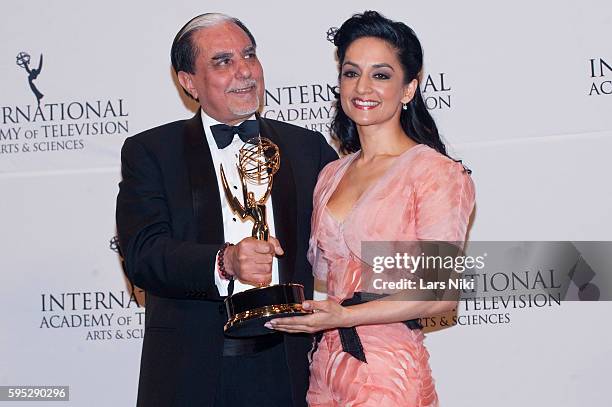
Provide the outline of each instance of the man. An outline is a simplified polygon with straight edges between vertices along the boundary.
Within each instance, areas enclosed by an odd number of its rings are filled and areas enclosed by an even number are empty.
[[[138,398],[138,406],[304,406],[308,379],[307,352],[311,344],[310,337],[274,334],[246,340],[226,338],[222,330],[227,318],[222,301],[232,283],[235,292],[260,284],[295,282],[304,284],[307,298],[312,296],[313,280],[305,253],[308,246],[313,190],[319,170],[338,156],[321,135],[302,128],[263,118],[253,122],[255,112],[261,108],[264,91],[263,71],[256,54],[256,42],[246,27],[238,20],[222,14],[204,14],[191,20],[178,33],[172,46],[172,63],[183,89],[202,106],[193,119],[170,123],[128,138],[122,149],[122,180],[117,201],[117,227],[126,269],[131,281],[146,291],[146,317]],[[219,180],[219,168],[222,163],[234,196],[242,202],[242,193],[236,167],[236,155],[245,138],[256,136],[259,132],[279,146],[281,157],[280,170],[275,174],[271,197],[266,203],[271,237],[268,243],[250,238],[252,224],[231,212]]]

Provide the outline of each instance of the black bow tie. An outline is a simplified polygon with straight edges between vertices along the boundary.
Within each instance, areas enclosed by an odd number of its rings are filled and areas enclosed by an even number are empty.
[[[259,134],[259,125],[257,120],[246,120],[238,126],[231,126],[224,124],[219,124],[211,126],[212,134],[219,149],[223,149],[230,145],[236,133],[244,143],[245,142]]]

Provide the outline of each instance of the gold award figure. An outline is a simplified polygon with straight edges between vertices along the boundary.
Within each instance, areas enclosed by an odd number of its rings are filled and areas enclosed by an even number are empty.
[[[266,217],[266,202],[272,191],[273,178],[280,167],[280,154],[278,146],[268,139],[258,136],[247,141],[240,150],[238,162],[236,166],[240,179],[243,197],[242,201],[234,196],[228,184],[222,164],[220,168],[221,181],[226,198],[233,212],[243,220],[248,218],[253,221],[252,235],[255,239],[268,241],[269,235],[269,230]],[[225,333],[231,336],[240,337],[264,335],[275,332],[263,326],[266,322],[275,317],[304,314],[308,312],[303,310],[301,304],[304,300],[304,287],[299,284],[288,283],[269,286],[264,285],[228,296],[225,301],[228,317],[228,321],[224,329]],[[267,185],[262,198],[256,199],[254,192],[248,190],[247,182],[258,185]]]
[[[239,152],[239,161],[236,167],[241,181],[243,197],[243,204],[233,195],[228,185],[222,164],[220,168],[221,179],[225,195],[231,208],[243,220],[249,217],[253,222],[252,237],[267,241],[269,236],[269,230],[266,217],[266,202],[271,192],[273,183],[273,177],[280,167],[280,156],[278,146],[266,138],[256,137],[246,142]],[[255,194],[247,190],[247,179],[260,186],[267,182],[266,192],[259,200],[255,200]]]

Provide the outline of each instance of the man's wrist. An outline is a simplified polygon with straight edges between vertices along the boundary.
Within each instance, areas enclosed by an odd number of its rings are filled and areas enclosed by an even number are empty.
[[[226,242],[221,247],[218,252],[217,257],[217,267],[222,278],[228,280],[233,280],[234,276],[226,267],[226,259],[225,255],[226,251],[229,247],[234,245],[232,243]]]

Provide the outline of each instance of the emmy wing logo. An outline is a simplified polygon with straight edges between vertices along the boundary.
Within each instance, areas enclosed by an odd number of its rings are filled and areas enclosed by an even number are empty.
[[[22,104],[13,103],[0,105],[0,172],[24,171],[32,165],[41,170],[40,163],[32,160],[17,164],[3,161],[2,155],[9,154],[17,156],[37,153],[48,154],[63,154],[58,161],[45,161],[42,165],[52,169],[64,168],[64,166],[96,166],[89,159],[69,161],[63,161],[63,155],[69,152],[81,153],[88,148],[88,141],[94,138],[105,138],[104,144],[110,136],[117,136],[117,146],[129,132],[129,119],[125,98],[118,96],[107,98],[88,97],[86,86],[78,98],[64,98],[62,94],[48,91],[49,76],[44,76],[41,89],[40,75],[43,68],[43,54],[21,51],[6,59],[15,61],[16,66],[12,72],[17,78],[22,94],[27,102]],[[94,144],[91,159],[98,163],[109,163],[102,147]],[[53,58],[52,68],[57,68],[57,61],[71,63],[69,58]],[[30,89],[35,98],[36,104],[25,88],[26,78]],[[51,74],[53,80],[53,69],[46,68],[45,75]]]
[[[327,30],[326,34],[326,38],[330,43],[334,44],[334,40],[335,36],[339,29],[338,27],[331,27]]]
[[[109,241],[109,249],[118,254],[121,255],[121,253],[119,244],[119,240],[118,236],[113,236]]]
[[[28,53],[24,52],[20,52],[16,57],[16,64],[21,67],[25,69],[28,75],[28,79],[29,85],[33,93],[37,100],[38,105],[40,105],[40,101],[44,96],[38,89],[34,83],[41,71],[43,62],[43,56],[41,53],[39,60],[37,68],[31,69],[30,67],[31,57]]]

